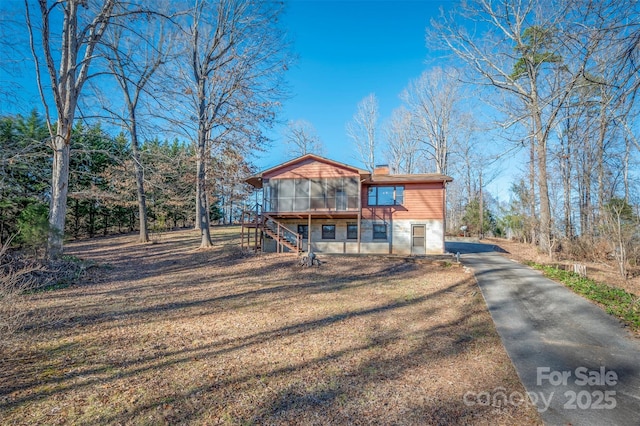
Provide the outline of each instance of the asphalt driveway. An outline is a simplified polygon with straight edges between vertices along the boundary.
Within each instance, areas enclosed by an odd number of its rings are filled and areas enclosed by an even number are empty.
[[[640,340],[631,335],[618,321],[590,302],[572,292],[565,287],[546,278],[539,272],[511,260],[496,251],[494,245],[454,242],[445,244],[448,252],[461,254],[461,261],[474,272],[499,334],[527,392],[523,399],[536,405],[545,423],[551,425],[640,425]],[[507,389],[502,396],[495,390],[487,389],[488,395],[499,404],[520,404],[523,396],[509,394]],[[476,399],[470,398],[469,403],[478,403]]]

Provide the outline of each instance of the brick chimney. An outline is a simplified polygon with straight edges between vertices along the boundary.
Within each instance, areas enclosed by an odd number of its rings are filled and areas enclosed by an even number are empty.
[[[381,164],[383,165],[376,165],[373,172],[373,175],[388,175],[390,171],[389,168],[389,166],[385,164]]]

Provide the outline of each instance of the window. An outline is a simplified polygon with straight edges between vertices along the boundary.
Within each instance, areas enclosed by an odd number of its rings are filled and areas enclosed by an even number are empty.
[[[368,206],[384,206],[401,205],[403,202],[404,186],[373,186],[368,188]]]
[[[344,191],[347,197],[347,210],[357,210],[359,207],[359,188],[360,184],[358,178],[348,177],[344,177]]]
[[[334,224],[330,225],[322,225],[322,239],[335,239],[335,232],[336,228]]]
[[[348,223],[347,226],[347,239],[357,239],[358,237],[358,225],[355,223]]]
[[[308,241],[308,225],[298,225],[297,228],[297,233],[301,235],[303,239],[307,239]]]
[[[373,239],[381,239],[386,240],[387,238],[387,225],[383,223],[381,224],[373,224]]]

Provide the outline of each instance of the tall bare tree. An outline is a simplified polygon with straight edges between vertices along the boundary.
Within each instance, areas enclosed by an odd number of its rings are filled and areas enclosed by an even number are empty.
[[[401,97],[408,107],[413,116],[416,137],[422,145],[426,157],[433,163],[436,173],[446,174],[448,170],[448,159],[459,135],[459,120],[460,116],[459,105],[465,100],[458,71],[452,68],[442,68],[436,67],[428,71],[425,71],[419,78],[411,82],[403,92]]]
[[[460,9],[459,14],[443,17],[442,21],[433,23],[432,39],[437,39],[471,67],[479,78],[475,82],[489,86],[513,97],[517,100],[516,108],[504,112],[509,117],[504,126],[519,124],[524,128],[534,154],[539,195],[539,246],[544,251],[552,251],[552,217],[549,193],[548,160],[549,141],[561,111],[573,91],[579,87],[595,53],[602,48],[602,43],[606,38],[606,32],[601,31],[603,23],[596,20],[585,25],[585,14],[590,13],[594,16],[607,10],[597,2],[573,0],[552,1],[542,0],[479,0]],[[467,17],[479,23],[488,30],[481,38],[469,32],[462,21],[455,18]]]
[[[188,116],[193,117],[193,138],[195,142],[197,159],[197,220],[201,235],[201,248],[211,247],[209,211],[209,199],[212,185],[208,181],[207,167],[212,150],[222,152],[219,146],[230,142],[229,134],[243,135],[235,141],[241,145],[236,152],[258,149],[265,140],[263,129],[272,124],[282,96],[282,76],[288,65],[286,40],[277,26],[281,5],[267,1],[233,0],[220,0],[214,1],[198,0],[188,17],[185,32],[185,56],[183,62],[189,66],[188,72],[178,76],[182,81],[177,82],[187,96],[194,111]]]
[[[92,1],[80,0],[58,1],[38,0],[39,23],[34,22],[29,0],[25,0],[26,21],[30,36],[31,49],[36,69],[36,80],[44,107],[53,153],[50,209],[49,216],[50,234],[48,242],[48,256],[55,258],[62,254],[68,187],[71,137],[78,101],[84,85],[89,76],[89,71],[97,46],[116,13],[117,0]],[[50,85],[49,94],[43,79],[48,76]],[[53,101],[53,114],[49,106],[51,97]],[[36,32],[39,32],[39,46],[36,40]],[[53,29],[52,25],[61,26]],[[60,46],[56,47],[58,41]]]
[[[324,150],[323,145],[313,125],[309,122],[305,120],[296,120],[287,122],[287,128],[285,134],[285,142],[289,148],[289,152],[292,157],[302,156],[310,153],[322,155]]]
[[[383,127],[383,132],[386,138],[386,148],[384,154],[390,167],[391,173],[406,174],[417,173],[425,171],[425,166],[417,137],[416,137],[412,114],[406,107],[402,106],[393,111],[390,119]]]
[[[367,170],[373,171],[376,165],[376,156],[378,148],[377,131],[379,117],[378,106],[378,102],[376,96],[372,93],[365,97],[358,103],[356,112],[351,122],[347,123],[346,128],[347,135],[352,139],[359,157]]]
[[[130,25],[123,21],[127,17],[121,17],[116,20],[118,25],[114,25],[106,31],[103,42],[103,51],[110,74],[116,81],[121,91],[124,107],[120,110],[103,103],[102,107],[108,109],[111,115],[125,128],[131,139],[131,153],[133,160],[138,203],[139,229],[139,242],[149,242],[146,199],[144,183],[144,168],[140,152],[140,105],[145,102],[152,108],[159,108],[158,99],[152,92],[153,77],[161,66],[168,61],[171,54],[172,33],[174,28],[166,17],[166,12],[159,9],[153,14],[146,14],[143,18],[132,21]]]

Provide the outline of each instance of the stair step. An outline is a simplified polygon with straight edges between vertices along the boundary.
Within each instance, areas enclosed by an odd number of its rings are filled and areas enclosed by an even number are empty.
[[[299,251],[295,243],[291,242],[283,236],[281,234],[279,238],[278,237],[277,233],[268,228],[267,228],[263,230],[265,231],[265,233],[275,240],[278,243],[283,245],[293,251],[297,252]]]

